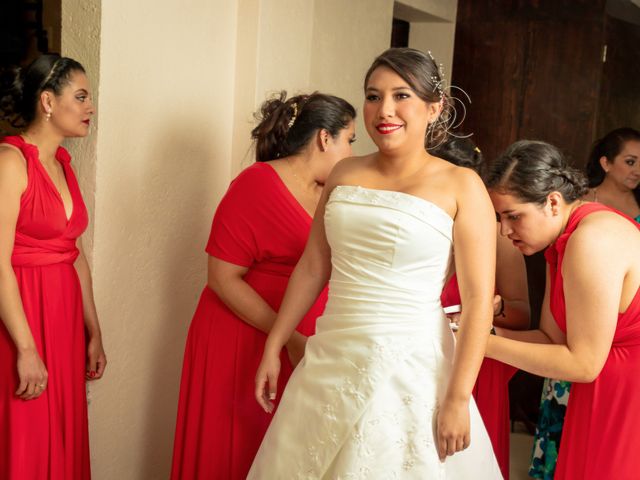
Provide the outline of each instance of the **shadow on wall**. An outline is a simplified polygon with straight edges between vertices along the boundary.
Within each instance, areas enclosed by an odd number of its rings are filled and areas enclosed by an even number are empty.
[[[135,478],[146,479],[168,478],[170,468],[179,386],[186,334],[201,291],[206,281],[206,255],[204,251],[214,207],[218,200],[209,189],[217,180],[203,181],[203,175],[216,175],[214,150],[203,145],[215,145],[215,142],[203,142],[201,135],[188,128],[176,129],[176,125],[194,125],[194,118],[179,120],[174,117],[148,154],[148,158],[142,162],[149,166],[147,191],[162,192],[162,196],[147,204],[143,216],[156,217],[154,231],[147,234],[148,248],[156,265],[154,270],[162,273],[162,277],[152,282],[158,290],[152,295],[162,305],[155,309],[159,317],[150,320],[151,328],[141,333],[140,341],[152,346],[146,350],[148,357],[143,363],[152,367],[144,378],[146,383],[144,387],[146,407],[140,412],[144,417],[142,424],[142,452],[141,470]],[[226,175],[222,183],[218,190],[226,188]]]

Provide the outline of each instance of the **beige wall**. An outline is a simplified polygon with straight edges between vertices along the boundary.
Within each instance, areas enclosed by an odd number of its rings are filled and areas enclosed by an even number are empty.
[[[203,251],[215,207],[234,173],[252,162],[249,134],[253,112],[268,93],[285,88],[291,93],[316,89],[343,96],[361,110],[363,76],[373,57],[389,44],[393,0],[190,0],[186,3],[176,0],[63,0],[62,53],[78,58],[87,67],[98,105],[92,136],[70,144],[93,223],[84,242],[92,260],[95,291],[109,362],[105,378],[89,387],[92,467],[95,480],[152,480],[168,478],[184,340],[206,274],[206,257]],[[359,122],[356,153],[371,152],[372,146]]]
[[[264,99],[282,90],[286,90],[291,95],[309,90],[310,56],[313,28],[314,0],[239,0],[237,40],[236,94],[233,149],[233,169],[234,173],[248,166],[254,161],[251,149],[250,132],[254,124],[253,113]]]
[[[169,468],[180,368],[186,329],[205,278],[206,257],[203,251],[214,207],[229,182],[230,170],[235,65],[236,3],[228,1],[192,0],[187,4],[176,1],[141,1],[113,0],[102,2],[101,17],[95,9],[101,5],[98,1],[64,0],[63,46],[65,54],[73,55],[92,67],[89,72],[95,86],[99,69],[98,134],[74,147],[76,169],[81,170],[81,183],[91,209],[94,228],[93,269],[96,300],[104,334],[109,364],[105,379],[90,386],[90,429],[93,472],[96,479],[165,479]],[[99,50],[82,51],[86,43],[99,45]],[[84,31],[89,18],[97,22]]]
[[[380,53],[389,47],[391,35],[393,0],[365,0],[346,2],[339,0],[316,0],[314,20],[314,32],[311,71],[311,88],[341,96],[350,101],[358,111],[358,117],[356,125],[356,142],[353,149],[356,154],[365,154],[374,150],[374,146],[367,134],[362,120],[363,88],[364,76],[373,59]]]

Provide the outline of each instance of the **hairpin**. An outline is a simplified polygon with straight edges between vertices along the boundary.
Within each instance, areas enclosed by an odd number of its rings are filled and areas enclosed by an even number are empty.
[[[297,103],[294,102],[291,106],[293,109],[293,114],[291,118],[288,123],[288,129],[290,129],[292,127],[296,120],[298,115],[298,112]]]

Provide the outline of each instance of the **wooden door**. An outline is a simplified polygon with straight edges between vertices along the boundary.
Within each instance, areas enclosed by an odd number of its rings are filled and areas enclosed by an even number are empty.
[[[626,126],[640,130],[640,26],[607,16],[605,30],[607,50],[603,71],[600,95],[597,128],[597,136],[601,137],[613,129]]]
[[[456,32],[452,83],[468,92],[472,100],[463,129],[469,133],[474,133],[476,142],[490,162],[514,140],[526,138],[548,141],[560,147],[569,158],[581,165],[596,132],[598,101],[602,71],[602,51],[604,44],[604,0],[460,0]]]

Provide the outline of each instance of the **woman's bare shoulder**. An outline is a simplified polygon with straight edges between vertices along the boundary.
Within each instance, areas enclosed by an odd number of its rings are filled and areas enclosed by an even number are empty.
[[[354,185],[358,183],[362,177],[362,175],[372,168],[374,161],[374,154],[369,154],[371,155],[348,157],[338,162],[332,171],[326,184],[334,187],[338,185]]]
[[[592,212],[582,219],[571,236],[567,244],[567,252],[577,250],[592,255],[616,255],[612,252],[624,252],[633,255],[640,252],[640,231],[635,223],[619,214],[608,210]]]
[[[22,194],[27,187],[28,181],[28,176],[27,172],[26,161],[20,150],[8,145],[0,145],[0,194],[6,199],[3,195],[14,196]]]
[[[19,149],[9,144],[0,144],[0,175],[18,175],[22,174],[26,175],[26,160]]]

